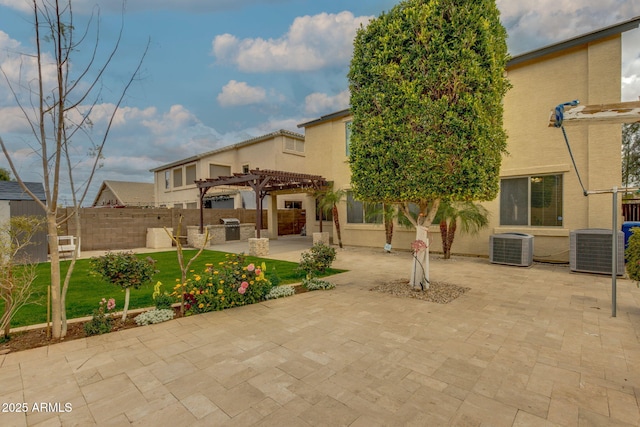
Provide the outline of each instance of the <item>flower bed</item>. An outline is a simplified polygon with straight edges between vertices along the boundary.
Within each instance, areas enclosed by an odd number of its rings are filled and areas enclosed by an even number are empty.
[[[259,267],[251,263],[245,265],[244,255],[228,254],[225,261],[220,262],[216,265],[206,264],[205,272],[195,273],[182,284],[178,278],[172,294],[178,303],[184,301],[184,315],[190,315],[250,304],[265,300],[273,286],[270,280],[265,276],[267,267],[264,263]]]

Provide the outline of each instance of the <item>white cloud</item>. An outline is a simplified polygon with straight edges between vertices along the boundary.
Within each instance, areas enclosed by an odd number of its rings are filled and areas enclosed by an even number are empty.
[[[640,45],[640,29],[636,29],[623,34],[622,40],[623,55],[622,72],[622,101],[636,101],[640,99],[640,52],[638,48]]]
[[[230,34],[217,35],[212,44],[212,52],[220,63],[227,63],[237,66],[242,72],[301,71],[309,71],[334,66],[346,66],[351,57],[355,34],[360,25],[366,25],[371,17],[355,17],[351,12],[345,11],[337,14],[322,13],[312,16],[297,17],[285,35],[277,39],[248,38],[241,40]]]
[[[324,93],[312,93],[305,98],[305,112],[308,114],[321,114],[330,111],[335,111],[349,108],[350,96],[349,90],[345,90],[334,96],[331,96]]]
[[[37,59],[33,53],[33,50],[29,50],[18,41],[12,38],[6,33],[0,30],[0,70],[0,106],[5,105],[15,105],[15,98],[11,91],[11,86],[15,90],[21,103],[27,107],[31,101],[37,100],[27,98],[29,91],[23,89],[26,87],[33,86],[38,77],[37,64]],[[42,56],[42,62],[43,88],[46,93],[57,85],[55,62],[49,53],[44,52]]]
[[[196,116],[188,110],[183,105],[173,105],[168,112],[164,114],[159,118],[155,116],[151,118],[141,121],[143,125],[149,129],[155,135],[164,135],[169,134],[178,129],[195,125],[200,123]]]
[[[240,106],[261,103],[267,99],[267,93],[265,89],[261,87],[250,86],[245,82],[239,82],[231,79],[222,89],[222,92],[217,97],[218,103],[223,107]]]
[[[516,54],[535,49],[554,42],[560,41],[627,20],[640,15],[640,2],[627,0],[539,0],[534,4],[528,2],[509,0],[497,0],[497,5],[501,12],[501,19],[509,33],[509,43],[512,54]]]

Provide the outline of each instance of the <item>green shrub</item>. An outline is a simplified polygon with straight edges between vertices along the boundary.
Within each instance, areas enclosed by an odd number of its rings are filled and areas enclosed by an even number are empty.
[[[304,272],[307,278],[311,278],[321,274],[331,267],[331,265],[335,259],[336,255],[336,250],[320,242],[316,244],[308,251],[301,254],[301,260],[299,264],[298,270]]]
[[[111,312],[115,307],[115,300],[111,298],[107,301],[104,297],[99,304],[99,308],[94,310],[92,320],[83,325],[84,331],[86,336],[98,335],[111,332],[113,325],[113,320]]]
[[[158,281],[154,287],[154,291],[152,297],[155,303],[156,309],[160,310],[165,309],[171,309],[174,302],[174,298],[166,292],[162,292],[160,289],[162,285],[162,282]]]
[[[635,227],[631,229],[632,233],[628,241],[628,246],[625,252],[626,258],[626,268],[628,275],[631,280],[635,281],[637,286],[640,284],[640,228]]]

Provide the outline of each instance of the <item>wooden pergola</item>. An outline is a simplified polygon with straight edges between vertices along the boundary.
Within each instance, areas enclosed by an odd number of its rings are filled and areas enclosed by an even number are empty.
[[[237,173],[232,176],[227,176],[195,181],[199,191],[200,196],[200,233],[203,234],[204,210],[204,198],[206,194],[211,188],[223,186],[250,187],[255,192],[256,198],[256,237],[260,239],[260,232],[262,228],[262,223],[263,199],[268,194],[317,191],[326,187],[328,183],[326,179],[321,176],[282,171],[270,170],[261,170],[256,168],[246,173]]]

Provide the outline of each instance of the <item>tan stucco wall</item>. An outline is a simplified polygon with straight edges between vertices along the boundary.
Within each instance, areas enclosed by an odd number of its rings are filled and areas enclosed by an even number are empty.
[[[508,135],[508,155],[504,156],[500,177],[528,176],[534,174],[563,174],[563,227],[500,227],[499,222],[499,198],[482,204],[490,211],[490,226],[474,236],[457,235],[453,248],[454,253],[489,256],[489,235],[502,232],[521,232],[535,235],[535,259],[554,261],[567,261],[569,252],[568,238],[570,230],[585,228],[611,228],[611,195],[583,196],[562,135],[561,130],[547,127],[550,113],[556,105],[576,99],[585,104],[619,102],[621,98],[621,37],[612,37],[585,46],[568,50],[509,68],[508,77],[513,86],[505,98],[504,125]],[[567,132],[582,179],[587,189],[603,189],[621,185],[621,125],[567,125]],[[350,188],[350,176],[345,149],[345,125],[350,116],[308,125],[305,130],[307,153],[307,170],[335,181],[336,188],[346,189]],[[346,203],[342,203],[339,209],[342,227],[342,240],[346,245],[384,246],[384,227],[380,225],[346,224]],[[414,238],[413,232],[395,225],[393,247],[408,249]],[[438,227],[431,227],[431,250],[441,251]],[[307,230],[318,231],[314,213],[309,210]]]
[[[241,147],[215,153],[209,156],[203,157],[193,162],[170,168],[171,172],[174,168],[183,168],[187,165],[195,163],[197,180],[209,178],[209,166],[212,164],[230,167],[232,173],[241,173],[243,165],[249,165],[250,170],[256,168],[305,173],[305,159],[306,153],[298,153],[285,150],[285,136],[280,135],[252,144],[246,145]],[[165,189],[165,170],[155,171],[154,177],[156,200],[156,205],[172,207],[176,204],[197,203],[199,208],[199,193],[195,184],[190,184],[175,188]],[[278,208],[283,208],[286,200],[304,201],[304,195],[287,195],[278,197]],[[242,208],[242,201],[239,195],[235,195],[235,208]],[[223,190],[213,189],[207,194],[213,194],[217,192],[227,192],[231,189],[227,188]],[[183,183],[186,183],[183,169]],[[173,174],[170,179],[173,181]]]

